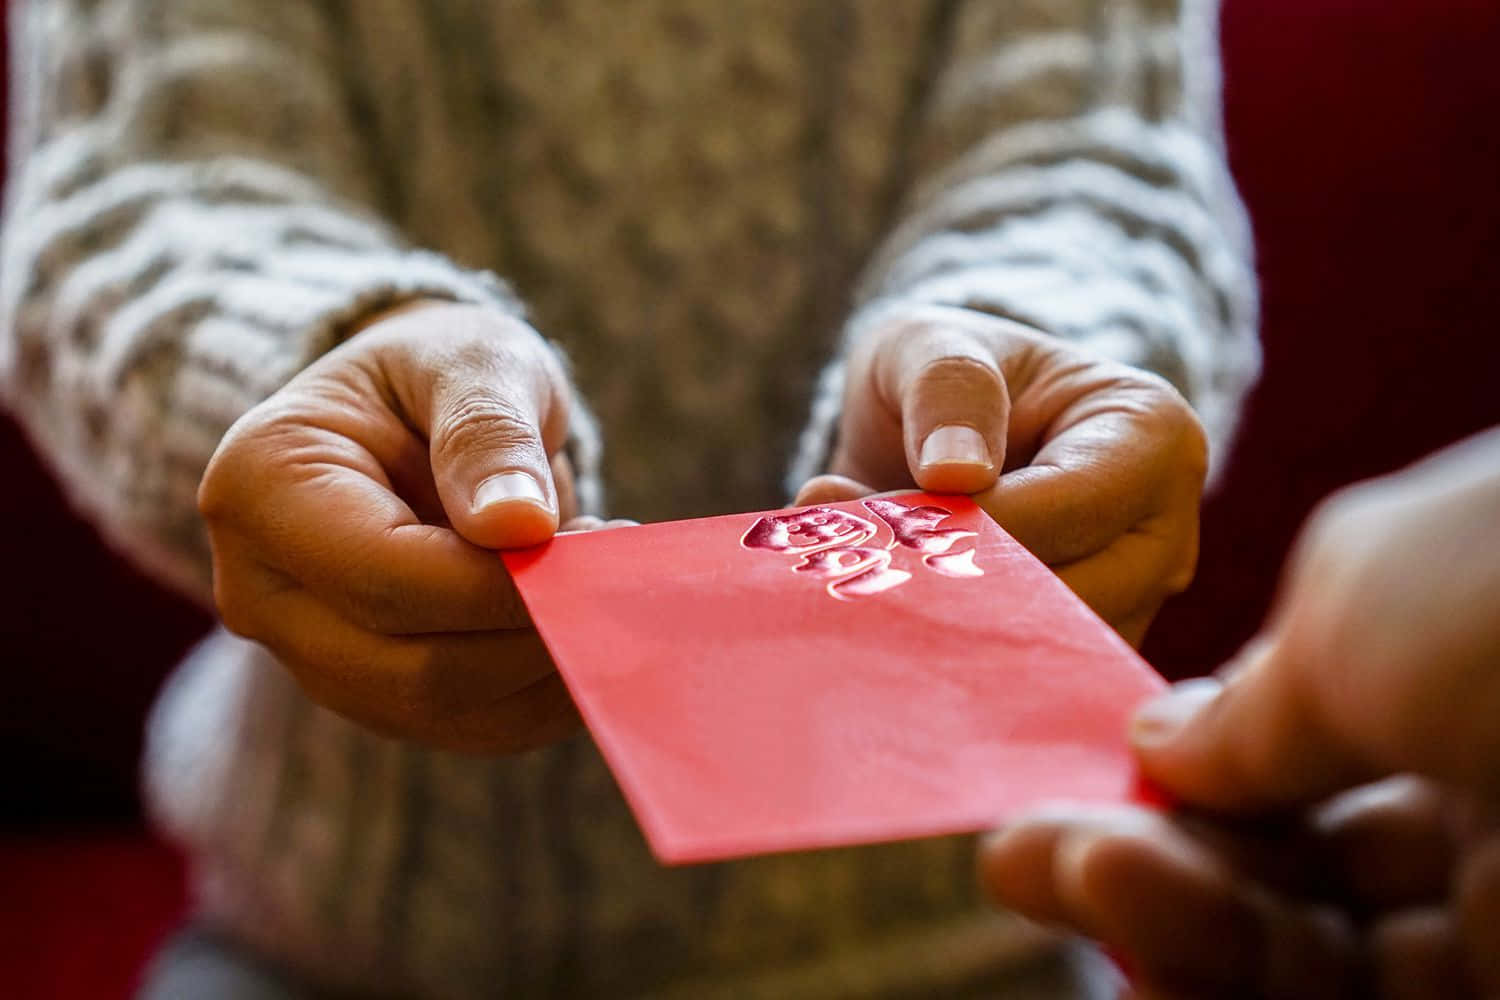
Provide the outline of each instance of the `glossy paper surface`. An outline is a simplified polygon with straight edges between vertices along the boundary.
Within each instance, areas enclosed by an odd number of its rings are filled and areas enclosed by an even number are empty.
[[[543,547],[504,555],[543,638],[658,857],[668,864],[970,831],[991,827],[1017,809],[1044,799],[1128,800],[1135,783],[1123,733],[1131,708],[1162,684],[1153,671],[1056,578],[967,499],[916,494],[896,498],[660,524],[559,537]]]

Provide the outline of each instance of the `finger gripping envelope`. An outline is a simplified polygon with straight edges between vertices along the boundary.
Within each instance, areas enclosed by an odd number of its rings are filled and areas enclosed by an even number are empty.
[[[974,831],[1044,799],[1128,801],[1137,787],[1124,730],[1131,709],[1163,684],[1126,643],[967,498],[914,494],[781,511],[710,518],[561,536],[540,547],[502,554],[541,634],[659,860],[675,863]]]

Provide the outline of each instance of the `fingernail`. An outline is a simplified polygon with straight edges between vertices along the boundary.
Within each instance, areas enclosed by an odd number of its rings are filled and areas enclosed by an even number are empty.
[[[1223,684],[1215,678],[1204,677],[1178,683],[1165,692],[1148,701],[1137,710],[1130,723],[1130,741],[1138,747],[1156,747],[1170,742],[1191,720],[1217,699],[1223,689]]]
[[[942,465],[968,465],[990,467],[991,462],[985,439],[976,429],[964,425],[943,425],[932,431],[923,442],[919,457],[919,465],[924,468]]]
[[[551,507],[540,484],[529,474],[517,470],[492,476],[481,482],[474,495],[473,510],[477,513],[498,504],[516,501],[529,503],[551,512]]]

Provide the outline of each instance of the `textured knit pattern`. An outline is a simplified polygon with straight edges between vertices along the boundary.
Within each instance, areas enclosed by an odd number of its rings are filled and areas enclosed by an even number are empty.
[[[14,5],[15,124],[0,273],[0,370],[8,399],[78,502],[118,546],[189,593],[207,600],[210,563],[193,499],[200,474],[225,428],[374,310],[423,294],[523,313],[570,354],[577,383],[605,429],[604,479],[614,513],[651,519],[772,506],[794,449],[798,475],[817,469],[837,413],[840,349],[893,303],[942,302],[1009,316],[1169,377],[1199,409],[1220,452],[1256,363],[1249,235],[1221,151],[1212,0],[513,0],[32,0]],[[666,871],[652,863],[610,777],[586,737],[518,758],[481,763],[395,745],[309,704],[263,649],[217,634],[184,665],[156,710],[146,772],[159,817],[193,851],[206,910],[264,951],[324,978],[454,997],[543,993],[709,996],[944,995],[983,988],[1025,947],[1019,929],[977,908],[967,843],[955,839]]]

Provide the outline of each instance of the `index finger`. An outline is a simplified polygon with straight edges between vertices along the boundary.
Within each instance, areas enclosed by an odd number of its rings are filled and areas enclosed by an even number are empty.
[[[1155,387],[1144,383],[1138,386],[1114,386],[1078,400],[1066,410],[1030,464],[1004,474],[995,485],[974,498],[1012,536],[1042,561],[1053,566],[1074,562],[1101,551],[1137,524],[1175,504],[1194,517],[1203,479],[1197,468],[1203,464],[1195,453],[1176,454],[1180,443],[1163,411],[1171,408]]]
[[[1127,415],[1105,414],[1074,426],[1048,442],[1029,465],[1004,474],[994,486],[974,496],[977,503],[1004,529],[1045,564],[1055,566],[1074,562],[1099,552],[1152,513],[1156,505],[1155,458],[1152,442]]]
[[[277,503],[242,507],[232,529],[242,538],[242,548],[270,568],[289,576],[361,627],[389,635],[524,628],[530,625],[529,616],[502,561],[494,553],[469,543],[450,528],[424,523],[394,491],[375,458],[349,440],[330,436],[317,448],[294,457],[294,464],[277,488]],[[301,516],[315,510],[317,517]]]

